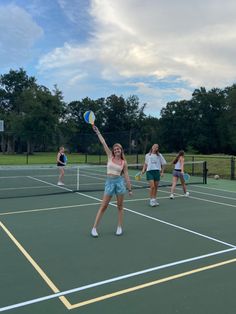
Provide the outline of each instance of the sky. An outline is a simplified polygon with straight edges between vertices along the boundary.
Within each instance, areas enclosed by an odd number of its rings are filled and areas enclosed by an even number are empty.
[[[194,90],[203,86],[208,89],[229,87],[236,82],[236,0],[228,0],[107,0],[0,0],[0,74],[7,74],[10,69],[17,70],[22,67],[29,76],[34,76],[39,84],[53,90],[55,85],[62,91],[65,103],[87,97],[94,99],[109,96],[113,94],[127,98],[131,95],[137,95],[141,104],[147,103],[145,113],[155,117],[160,117],[160,111],[168,102],[191,99]]]

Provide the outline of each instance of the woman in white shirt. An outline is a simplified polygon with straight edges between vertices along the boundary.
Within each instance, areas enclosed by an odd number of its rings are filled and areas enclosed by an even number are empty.
[[[157,200],[157,195],[158,187],[160,179],[160,176],[163,176],[164,170],[164,166],[166,163],[166,161],[162,155],[159,151],[159,146],[158,144],[154,144],[150,150],[148,154],[145,155],[145,162],[141,173],[144,174],[146,171],[146,177],[149,182],[150,188],[150,206],[155,207],[153,206],[158,206],[159,204]]]
[[[173,176],[172,183],[170,198],[170,199],[174,199],[174,194],[176,186],[179,177],[184,193],[184,195],[188,197],[189,196],[189,192],[187,192],[187,190],[183,175],[184,175],[184,152],[182,149],[175,158],[172,163],[174,164]]]
[[[116,233],[117,237],[118,236],[122,235],[123,211],[123,204],[124,196],[126,192],[126,185],[130,195],[132,194],[131,185],[128,173],[128,167],[125,158],[122,146],[117,143],[113,145],[112,150],[109,149],[103,137],[96,126],[93,126],[93,128],[103,146],[108,158],[107,167],[107,177],[105,185],[105,189],[103,199],[100,207],[97,213],[93,227],[91,231],[91,235],[98,238],[97,227],[113,196],[116,195],[118,212],[118,223]]]

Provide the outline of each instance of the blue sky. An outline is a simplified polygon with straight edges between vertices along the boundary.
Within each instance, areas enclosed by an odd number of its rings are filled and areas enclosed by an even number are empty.
[[[158,117],[161,109],[168,101],[190,99],[194,89],[204,86],[208,89],[215,87],[223,88],[236,82],[236,0],[197,0],[95,0],[0,0],[0,74],[5,74],[11,69],[18,70],[21,66],[41,84],[51,89],[56,84],[63,94],[65,101],[80,100],[85,97],[95,99],[113,94],[125,96],[137,95],[141,103],[147,103],[145,114]]]

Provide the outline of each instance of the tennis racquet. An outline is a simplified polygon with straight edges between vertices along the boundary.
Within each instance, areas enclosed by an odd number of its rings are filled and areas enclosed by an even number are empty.
[[[84,118],[85,122],[92,125],[93,127],[95,119],[95,115],[94,115],[93,111],[89,110],[90,111],[86,111],[83,116],[84,116]]]
[[[184,173],[183,176],[184,181],[187,182],[190,180],[190,175],[188,173]]]
[[[141,179],[142,174],[143,173],[139,172],[135,175],[135,180],[138,181],[142,180]]]
[[[66,155],[64,153],[64,163],[67,164],[68,159]]]

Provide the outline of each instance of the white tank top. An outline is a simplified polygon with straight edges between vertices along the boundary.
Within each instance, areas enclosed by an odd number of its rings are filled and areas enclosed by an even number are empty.
[[[181,164],[179,160],[178,160],[176,164],[175,165],[174,169],[177,170],[181,170]]]
[[[111,157],[108,159],[107,168],[107,174],[109,175],[113,175],[120,176],[122,171],[124,167],[124,160],[121,160],[121,163],[119,164],[114,163],[113,161],[113,157]]]

